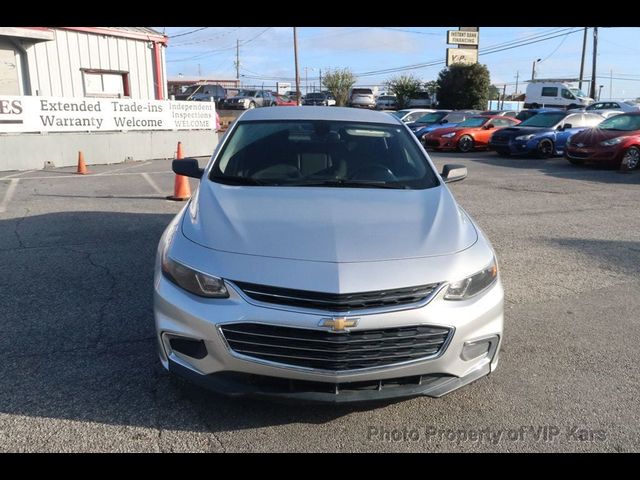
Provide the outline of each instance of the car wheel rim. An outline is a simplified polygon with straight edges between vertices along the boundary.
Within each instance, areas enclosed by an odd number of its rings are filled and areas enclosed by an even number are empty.
[[[627,150],[623,158],[623,164],[627,164],[626,165],[628,169],[633,169],[637,168],[640,162],[640,150],[634,148]]]
[[[470,138],[466,137],[464,137],[460,139],[459,143],[459,147],[461,151],[466,152],[470,150],[472,142]]]
[[[550,156],[552,148],[551,142],[547,141],[541,141],[539,145],[539,149],[540,153],[544,156]]]

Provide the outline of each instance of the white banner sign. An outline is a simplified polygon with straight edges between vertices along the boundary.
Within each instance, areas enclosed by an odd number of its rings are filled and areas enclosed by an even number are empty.
[[[45,97],[31,96],[0,96],[0,133],[23,132],[115,131],[140,130],[216,130],[215,102],[201,102],[88,98]]]

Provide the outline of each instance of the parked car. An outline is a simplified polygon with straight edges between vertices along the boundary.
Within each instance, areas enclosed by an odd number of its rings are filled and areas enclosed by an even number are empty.
[[[555,155],[563,155],[565,144],[570,136],[586,128],[594,127],[605,119],[596,113],[571,113],[563,111],[550,111],[540,113],[514,127],[508,127],[494,133],[489,142],[489,148],[496,151],[500,155],[505,156],[514,155],[535,154],[543,158],[548,158]]]
[[[327,98],[327,106],[335,106],[337,102],[336,101],[332,93],[328,91],[323,91]]]
[[[565,150],[565,157],[570,163],[578,165],[586,163],[597,163],[630,170],[640,168],[640,111],[623,113],[607,119],[594,128],[586,129],[570,137]]]
[[[561,112],[565,110],[554,108],[539,108],[535,109],[526,109],[522,110],[514,117],[522,122],[540,113],[550,111]]]
[[[452,111],[448,110],[436,110],[422,115],[412,122],[407,122],[407,127],[415,134],[419,131],[427,127],[435,125],[442,126],[448,122],[442,120]]]
[[[418,92],[414,97],[410,98],[408,106],[411,108],[417,108],[421,107],[426,108],[434,106],[434,102],[432,98],[428,92]]]
[[[310,106],[314,105],[321,106],[330,106],[330,100],[326,93],[320,92],[312,92],[307,94],[306,95],[302,105]],[[333,100],[333,104],[335,105],[335,100]]]
[[[481,115],[504,116],[512,118],[516,118],[519,112],[512,110],[489,110],[487,111],[481,112],[480,115]]]
[[[635,112],[640,111],[640,105],[636,103],[624,101],[598,101],[586,107],[585,110],[590,112],[595,111],[603,111],[607,110],[612,111],[631,112]]]
[[[274,96],[276,104],[275,106],[296,106],[298,105],[296,100],[295,99],[285,95],[278,95],[277,92]]]
[[[524,108],[554,107],[569,108],[585,107],[593,103],[593,99],[589,97],[579,89],[571,86],[569,82],[548,80],[533,80],[528,83],[525,96]]]
[[[481,112],[474,110],[468,111],[455,111],[447,112],[440,120],[430,124],[425,124],[425,117],[423,117],[414,124],[408,125],[410,128],[419,139],[422,139],[424,135],[441,128],[448,128],[456,126],[471,116],[476,115]]]
[[[349,105],[352,107],[375,108],[376,104],[375,95],[374,89],[370,88],[352,88],[350,94],[349,101]]]
[[[456,149],[461,152],[468,152],[475,149],[480,149],[487,148],[490,137],[495,131],[505,127],[517,125],[520,121],[506,116],[486,115],[470,116],[455,127],[444,127],[428,133],[422,137],[424,146],[440,150],[452,150]]]
[[[170,372],[221,393],[337,403],[387,399],[418,395],[441,396],[496,370],[503,333],[503,291],[494,250],[482,230],[456,202],[446,183],[466,178],[466,167],[447,164],[439,174],[421,145],[394,116],[383,113],[344,108],[259,108],[242,114],[203,170],[193,158],[173,161],[174,173],[199,179],[198,195],[172,220],[159,241],[154,274],[154,309],[158,350],[162,365]]]
[[[217,103],[226,98],[227,93],[225,88],[216,84],[195,84],[188,87],[183,93],[174,95],[176,100],[191,101],[211,101],[212,98]]]
[[[380,95],[376,101],[376,110],[384,110],[393,109],[397,108],[397,97],[394,95]]]
[[[408,124],[414,122],[428,113],[436,111],[432,109],[404,109],[393,112],[393,115],[400,119],[403,122]]]
[[[221,108],[226,109],[252,109],[258,107],[275,106],[276,102],[275,96],[269,91],[265,90],[240,90],[236,96],[230,97],[221,102]]]

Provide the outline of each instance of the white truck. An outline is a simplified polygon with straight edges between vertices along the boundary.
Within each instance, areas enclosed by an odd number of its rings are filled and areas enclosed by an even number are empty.
[[[574,79],[541,79],[528,81],[525,97],[524,108],[531,108],[550,107],[571,109],[576,108],[584,108],[595,101],[574,85]]]

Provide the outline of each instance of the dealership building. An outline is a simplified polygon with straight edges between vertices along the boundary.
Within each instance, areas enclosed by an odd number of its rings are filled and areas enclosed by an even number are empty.
[[[210,155],[217,142],[215,131],[215,106],[196,102],[170,102],[167,88],[166,61],[167,36],[149,27],[0,27],[0,150],[5,153],[0,159],[0,171],[42,168],[46,165],[63,166],[76,164],[78,151],[83,151],[88,163],[117,163],[123,161],[173,157],[178,141],[182,141],[187,155]]]

